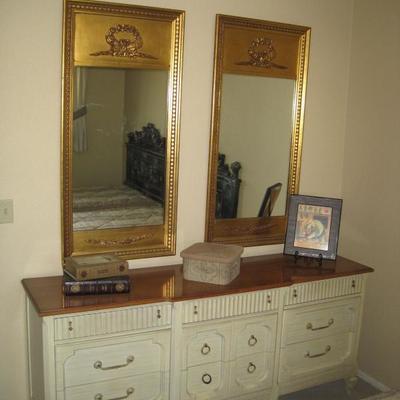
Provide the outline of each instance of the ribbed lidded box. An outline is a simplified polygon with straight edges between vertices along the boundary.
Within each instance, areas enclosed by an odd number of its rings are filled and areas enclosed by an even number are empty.
[[[202,282],[224,285],[229,283],[239,275],[240,271],[240,257],[243,252],[243,247],[234,245],[228,245],[213,243],[196,243],[184,250],[180,254],[183,259],[183,267],[184,279]]]

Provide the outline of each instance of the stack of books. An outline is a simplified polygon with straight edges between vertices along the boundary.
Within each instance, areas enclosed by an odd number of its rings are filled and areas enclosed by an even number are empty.
[[[122,293],[126,293],[130,291],[130,279],[128,275],[128,262],[115,255],[105,254],[107,255],[79,256],[65,257],[63,287],[63,291],[66,296],[77,295],[92,295]]]

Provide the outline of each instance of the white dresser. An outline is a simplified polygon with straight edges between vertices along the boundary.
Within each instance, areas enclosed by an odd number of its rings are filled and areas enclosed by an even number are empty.
[[[96,305],[95,310],[73,312],[74,307],[66,307],[60,312],[53,315],[40,315],[38,301],[30,289],[28,279],[24,284],[28,294],[27,307],[31,400],[197,400],[206,399],[261,400],[276,399],[279,395],[340,378],[353,378],[357,372],[357,351],[366,274],[357,274],[286,284],[276,288],[230,289],[230,294],[211,293],[205,297],[188,299],[190,290],[205,288],[188,283],[189,289],[185,289],[185,282],[175,282],[175,292],[169,292],[163,302],[107,308]]]

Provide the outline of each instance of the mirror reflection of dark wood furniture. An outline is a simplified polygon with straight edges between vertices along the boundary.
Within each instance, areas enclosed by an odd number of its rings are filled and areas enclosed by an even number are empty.
[[[131,187],[140,191],[147,196],[152,198],[164,204],[165,180],[165,137],[160,136],[160,132],[152,123],[148,123],[142,130],[129,133],[128,136],[129,140],[127,146],[126,184]]]
[[[235,218],[237,214],[239,191],[241,181],[239,178],[239,172],[241,168],[241,164],[236,161],[229,165],[225,163],[225,154],[218,154],[217,190],[216,199],[216,218]]]

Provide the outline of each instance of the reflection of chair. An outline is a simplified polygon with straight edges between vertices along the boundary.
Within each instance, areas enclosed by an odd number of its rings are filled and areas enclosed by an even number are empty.
[[[280,193],[282,187],[282,183],[277,183],[267,188],[264,196],[263,201],[258,214],[258,217],[267,217],[271,216],[274,206],[277,200]]]

